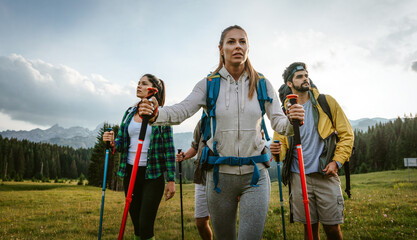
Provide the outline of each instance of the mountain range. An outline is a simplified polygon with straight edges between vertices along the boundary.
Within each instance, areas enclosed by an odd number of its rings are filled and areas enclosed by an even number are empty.
[[[93,131],[86,128],[75,126],[77,127],[64,128],[56,124],[46,130],[42,130],[38,128],[29,131],[21,130],[20,131],[10,130],[0,132],[0,135],[4,138],[15,138],[19,140],[26,139],[33,142],[42,142],[60,145],[63,146],[69,146],[75,148],[91,148],[95,145],[99,131],[103,124],[101,122]],[[385,123],[396,119],[374,118],[363,118],[356,120],[350,120],[352,127],[356,130],[367,131],[368,127],[375,125],[378,123]],[[192,131],[182,133],[174,133],[174,142],[177,149],[181,148],[184,151],[189,150],[193,135]]]
[[[46,130],[42,130],[38,128],[29,131],[21,130],[17,131],[13,130],[9,130],[1,132],[0,131],[0,135],[4,138],[15,138],[19,140],[25,139],[34,142],[42,142],[60,145],[63,146],[70,146],[74,148],[90,148],[94,146],[98,134],[100,129],[103,124],[98,125],[94,130],[90,130],[87,128],[77,127],[64,128],[56,124]]]

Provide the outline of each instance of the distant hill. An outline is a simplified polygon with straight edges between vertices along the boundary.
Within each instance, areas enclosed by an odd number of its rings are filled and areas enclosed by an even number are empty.
[[[102,122],[93,130],[77,126],[69,128],[64,128],[56,124],[51,127],[51,128],[44,130],[39,129],[39,128],[28,131],[19,131],[9,130],[0,132],[0,135],[5,138],[16,138],[20,140],[25,139],[34,142],[43,142],[65,146],[70,146],[76,149],[81,148],[89,148],[94,147],[98,133],[103,124]],[[367,131],[368,127],[375,125],[378,123],[385,123],[396,119],[374,118],[363,118],[356,120],[350,120],[352,127],[357,130]],[[175,148],[177,149],[181,148],[184,152],[189,149],[192,141],[193,134],[192,132],[174,133],[174,140]]]
[[[182,133],[174,133],[174,144],[176,149],[183,149],[181,150],[185,152],[191,147],[191,143],[193,140],[193,132],[184,132]]]
[[[395,119],[376,118],[360,118],[362,119],[354,120],[349,120],[354,130],[360,130],[366,132],[368,129],[368,127],[376,125],[378,123],[386,123],[390,121],[394,121]]]

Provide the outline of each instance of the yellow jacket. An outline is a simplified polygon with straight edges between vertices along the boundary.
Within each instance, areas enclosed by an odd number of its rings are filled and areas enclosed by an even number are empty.
[[[319,95],[319,91],[313,87],[309,92],[311,101],[313,106],[313,117],[320,136],[325,142],[325,148],[320,159],[321,162],[319,172],[332,160],[336,161],[342,164],[349,160],[352,150],[354,142],[354,134],[351,125],[342,109],[335,99],[329,95],[325,95],[326,99],[331,111],[334,125],[318,103],[317,99]],[[279,161],[284,161],[283,177],[284,185],[287,181],[284,181],[284,175],[288,175],[285,178],[289,177],[293,149],[292,142],[293,137],[289,137],[281,135],[276,132],[274,132],[273,140],[278,140],[282,142],[281,151],[279,157]],[[284,106],[287,106],[288,99],[284,102]],[[275,160],[277,160],[274,155]]]

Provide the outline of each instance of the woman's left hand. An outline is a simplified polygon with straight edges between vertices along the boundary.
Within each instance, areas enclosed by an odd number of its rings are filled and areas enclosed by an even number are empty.
[[[175,182],[173,181],[171,181],[167,183],[165,191],[165,199],[166,201],[172,198],[175,194]]]

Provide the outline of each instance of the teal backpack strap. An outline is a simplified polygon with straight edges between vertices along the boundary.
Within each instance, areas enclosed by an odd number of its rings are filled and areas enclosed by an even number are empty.
[[[261,73],[258,73],[259,77],[259,79],[256,90],[257,90],[258,99],[262,113],[262,117],[261,126],[263,130],[265,135],[265,139],[269,142],[270,138],[268,134],[264,119],[264,114],[266,113],[265,108],[265,101],[270,101],[268,102],[272,103],[273,99],[268,96],[267,92],[266,81],[264,77]]]
[[[204,141],[207,141],[209,139],[210,129],[210,122],[209,118],[206,113],[207,112],[203,111],[200,124],[200,130],[201,136],[202,136]]]
[[[216,121],[215,116],[216,104],[219,92],[220,86],[220,74],[209,74],[206,79],[207,88],[206,95],[207,95],[206,100],[206,111],[203,111],[201,121],[200,131],[203,138],[203,142],[206,143],[209,138],[210,140],[212,133],[214,135],[216,128]],[[203,148],[202,155],[200,160],[200,164],[204,164],[208,159],[208,153],[210,149],[207,145]],[[218,155],[216,148],[216,143],[218,142],[213,142],[213,148],[215,155]],[[211,128],[213,125],[213,129]]]
[[[216,104],[219,92],[220,86],[220,74],[209,74],[206,79],[207,86],[206,99],[206,111],[203,112],[201,119],[201,131],[204,141],[206,141],[212,137],[211,134],[215,135],[214,134],[216,129],[215,112],[216,108]],[[211,129],[211,122],[213,125],[213,129]]]
[[[206,118],[204,133],[205,141],[212,137],[214,138],[214,136],[216,129],[216,104],[219,93],[220,85],[220,75],[218,74],[211,74],[207,76],[207,96],[206,101],[207,113],[205,113],[207,116],[207,120]],[[216,152],[215,148],[215,144],[213,144],[213,148],[214,152]]]

